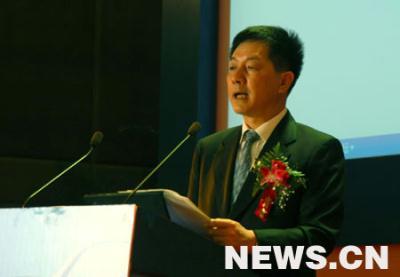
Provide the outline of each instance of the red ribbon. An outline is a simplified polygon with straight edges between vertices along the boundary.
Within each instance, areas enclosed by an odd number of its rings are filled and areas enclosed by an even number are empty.
[[[276,198],[276,191],[272,188],[268,188],[264,190],[262,195],[259,201],[257,209],[255,211],[255,215],[264,222],[265,222],[268,216]]]

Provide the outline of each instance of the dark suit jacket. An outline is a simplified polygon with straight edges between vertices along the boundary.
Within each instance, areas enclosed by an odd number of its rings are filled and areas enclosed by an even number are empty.
[[[329,252],[333,249],[341,224],[343,216],[343,210],[342,197],[344,185],[344,160],[342,148],[340,142],[333,137],[296,122],[288,112],[275,129],[260,153],[261,155],[280,142],[282,151],[289,159],[290,166],[304,173],[306,178],[306,189],[300,188],[290,198],[284,211],[274,205],[267,220],[263,222],[254,215],[258,203],[261,196],[261,192],[252,198],[252,190],[255,180],[255,173],[250,173],[236,202],[231,209],[231,199],[232,183],[235,159],[241,134],[241,126],[228,129],[211,135],[200,140],[197,145],[194,153],[191,171],[188,196],[201,209],[211,217],[230,218],[239,222],[248,229],[254,230],[259,245],[322,245]]]

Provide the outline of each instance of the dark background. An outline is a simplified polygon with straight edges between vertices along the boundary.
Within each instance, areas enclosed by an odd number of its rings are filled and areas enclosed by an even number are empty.
[[[19,207],[26,197],[88,150],[90,136],[96,129],[104,132],[104,140],[93,156],[64,176],[33,200],[29,205],[66,205],[81,204],[83,195],[89,193],[109,192],[133,188],[157,162],[169,152],[184,135],[190,123],[198,119],[204,126],[198,138],[215,131],[215,91],[218,0],[154,0],[148,1],[112,0],[65,1],[2,0],[0,6],[0,207]],[[395,243],[400,241],[400,210],[398,202],[400,191],[398,172],[400,168],[400,156],[393,156],[346,161],[347,181],[345,198],[346,214],[341,242],[345,244]],[[185,195],[193,148],[196,140],[191,140],[166,164],[155,178],[151,178],[145,186],[171,188]]]
[[[203,134],[213,131],[215,103],[206,103],[204,108],[199,107],[200,89],[203,102],[214,95],[215,79],[216,17],[217,1],[188,1],[168,0],[136,1],[125,0],[59,1],[8,0],[0,2],[0,90],[2,98],[0,105],[0,184],[2,188],[0,206],[19,206],[28,195],[89,149],[89,138],[95,130],[101,130],[105,135],[104,140],[93,156],[63,177],[32,201],[30,205],[79,204],[84,193],[107,192],[132,188],[186,133],[188,127],[195,120],[201,121]],[[161,171],[157,178],[149,179],[148,187],[171,187],[185,194],[192,153],[195,140],[185,144]],[[205,116],[197,114],[201,108]],[[198,77],[202,72],[206,72],[205,77]]]

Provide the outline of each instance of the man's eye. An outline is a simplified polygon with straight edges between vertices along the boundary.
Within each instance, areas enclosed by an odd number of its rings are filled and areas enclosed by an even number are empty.
[[[249,65],[245,68],[247,68],[247,70],[254,70],[258,69],[254,66]]]
[[[231,71],[236,69],[236,66],[230,65],[230,66],[227,68]]]

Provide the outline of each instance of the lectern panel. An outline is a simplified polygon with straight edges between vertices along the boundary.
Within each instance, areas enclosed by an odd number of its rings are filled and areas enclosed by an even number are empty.
[[[136,205],[109,205],[105,206],[84,206],[11,209],[0,209],[0,227],[1,231],[0,242],[0,276],[50,276],[54,277],[63,276],[128,276],[136,211]]]

